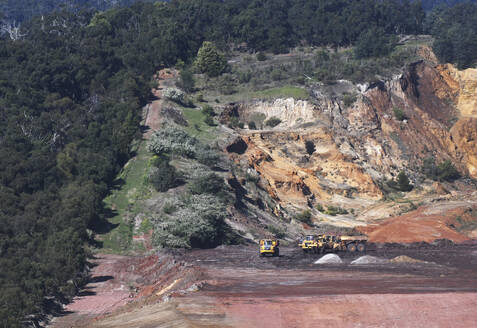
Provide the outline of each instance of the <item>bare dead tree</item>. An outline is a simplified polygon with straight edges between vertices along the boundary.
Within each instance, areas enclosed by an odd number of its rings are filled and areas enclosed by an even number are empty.
[[[11,40],[15,41],[19,40],[28,34],[26,33],[22,33],[21,28],[21,24],[16,22],[15,19],[13,22],[4,20],[3,19],[0,23],[0,32],[3,36],[3,34],[8,34]]]

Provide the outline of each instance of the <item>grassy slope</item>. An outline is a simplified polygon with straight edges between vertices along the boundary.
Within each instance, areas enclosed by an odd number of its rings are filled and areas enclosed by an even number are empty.
[[[103,242],[104,251],[108,251],[117,253],[121,253],[130,249],[132,245],[132,239],[135,215],[141,211],[141,204],[140,200],[145,199],[149,193],[149,189],[145,181],[145,176],[147,172],[148,164],[150,157],[151,157],[146,148],[146,142],[142,141],[138,146],[137,155],[129,161],[118,176],[118,180],[122,183],[119,189],[114,190],[104,201],[108,207],[116,214],[108,220],[112,223],[119,226],[98,238]],[[141,230],[146,230],[148,227],[141,227]]]

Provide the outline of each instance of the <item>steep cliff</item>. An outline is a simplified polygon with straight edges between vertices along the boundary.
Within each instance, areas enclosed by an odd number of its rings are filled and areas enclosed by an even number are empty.
[[[420,61],[407,66],[402,74],[389,80],[377,82],[363,86],[341,81],[334,86],[317,85],[311,89],[312,100],[308,101],[299,101],[292,99],[278,99],[272,102],[256,101],[229,105],[222,114],[221,121],[226,122],[233,116],[246,123],[260,116],[262,122],[272,117],[279,118],[282,122],[273,128],[260,124],[260,130],[238,129],[243,151],[239,152],[229,149],[229,153],[238,165],[253,169],[260,174],[262,185],[275,200],[285,208],[300,209],[310,208],[313,214],[320,215],[314,208],[317,204],[336,204],[348,209],[370,203],[357,204],[357,200],[375,201],[383,197],[382,186],[384,181],[395,178],[400,171],[404,171],[415,185],[424,178],[422,172],[423,160],[432,156],[438,161],[451,160],[462,174],[477,179],[477,117],[477,70],[458,71],[450,65],[434,65],[424,61]],[[356,101],[351,104],[341,100],[348,94],[356,94]],[[314,143],[314,150],[310,155],[305,146],[306,141]]]

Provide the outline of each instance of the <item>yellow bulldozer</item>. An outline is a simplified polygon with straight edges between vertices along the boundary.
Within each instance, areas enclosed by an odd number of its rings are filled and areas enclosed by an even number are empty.
[[[345,251],[354,252],[356,251],[363,252],[366,250],[367,236],[362,235],[358,236],[346,236],[324,235],[306,235],[299,243],[299,247],[301,247],[305,253],[323,253],[327,250],[336,251]]]
[[[259,253],[262,257],[266,255],[279,256],[279,240],[273,239],[261,239],[259,245]]]

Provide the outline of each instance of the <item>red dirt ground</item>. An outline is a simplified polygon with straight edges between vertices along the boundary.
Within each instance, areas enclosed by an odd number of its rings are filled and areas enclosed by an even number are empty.
[[[437,239],[447,239],[457,243],[471,239],[465,235],[456,231],[452,226],[457,226],[456,218],[460,216],[465,219],[470,208],[477,209],[476,204],[468,202],[448,202],[450,203],[424,206],[414,211],[405,214],[401,216],[391,218],[377,224],[359,228],[359,230],[368,235],[370,242],[381,243],[402,243],[425,242],[431,242]]]

